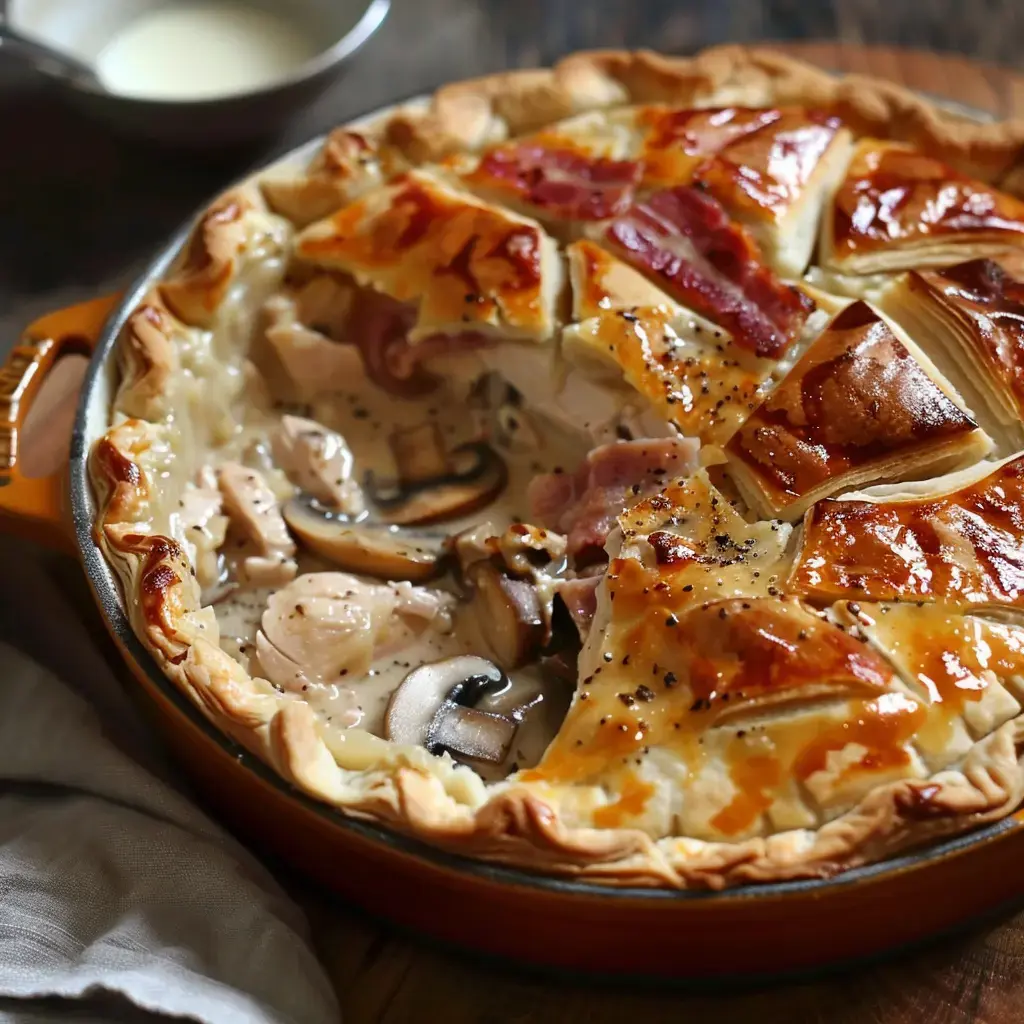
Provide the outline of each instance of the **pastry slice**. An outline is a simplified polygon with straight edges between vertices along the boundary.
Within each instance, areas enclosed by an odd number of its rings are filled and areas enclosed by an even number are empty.
[[[627,211],[638,192],[689,183],[702,162],[730,143],[777,121],[780,111],[737,108],[713,109],[679,109],[658,104],[589,112],[563,121],[536,133],[500,143],[475,156],[456,156],[444,162],[444,173],[455,173],[464,187],[543,222],[561,235],[575,235],[581,223],[606,220]]]
[[[795,520],[816,500],[851,488],[884,481],[915,479],[946,472],[982,458],[991,448],[991,441],[953,397],[951,387],[913,343],[864,302],[855,302],[838,314],[778,386],[748,418],[727,446],[730,473],[747,502],[766,515]]]
[[[429,174],[415,171],[341,209],[331,217],[308,226],[297,238],[295,255],[308,263],[353,275],[357,282],[416,308],[415,323],[408,336],[412,343],[437,335],[488,337],[541,343],[551,337],[556,321],[555,306],[564,278],[555,242],[534,222],[453,189]]]
[[[624,214],[639,195],[692,183],[714,195],[732,215],[748,223],[765,245],[770,261],[780,273],[797,276],[805,270],[814,243],[824,194],[836,186],[849,154],[849,135],[836,118],[797,107],[773,109],[722,108],[697,109],[650,105],[587,113],[528,136],[497,144],[478,157],[454,157],[445,166],[458,174],[464,187],[550,225],[559,235],[576,234],[579,223],[602,221]]]
[[[1024,693],[1024,629],[1014,625],[957,613],[938,605],[838,603],[831,614],[857,636],[864,636],[896,669],[910,693],[928,706],[928,721],[915,736],[915,746],[931,772],[939,771],[962,759],[974,744],[1020,713]]]
[[[798,277],[806,270],[817,238],[819,222],[826,197],[838,184],[850,155],[850,134],[835,117],[797,108],[784,108],[774,112],[775,118],[760,129],[732,140],[696,168],[692,181],[715,197],[731,215],[748,226],[762,246],[768,263],[783,276]]]
[[[571,119],[534,134],[498,144],[477,157],[455,157],[446,162],[446,171],[455,173],[463,187],[571,234],[573,222],[603,220],[623,212],[631,203],[642,176],[642,163],[632,155],[636,149],[635,130],[628,122],[610,120],[604,112],[596,111]]]
[[[1024,285],[991,260],[978,259],[941,270],[907,272],[880,298],[888,312],[925,345],[973,409],[982,425],[1007,451],[1024,447]]]
[[[820,263],[837,271],[860,274],[956,264],[972,258],[996,255],[1024,246],[1024,202],[955,171],[951,167],[904,144],[867,139],[859,142],[846,174],[821,222]]]
[[[620,216],[589,229],[590,235],[634,266],[678,302],[713,321],[730,333],[737,345],[757,356],[780,359],[800,336],[814,305],[804,292],[779,280],[764,262],[756,242],[747,231],[729,219],[721,204],[707,193],[691,187],[684,186],[658,191],[638,201]]]
[[[573,242],[566,247],[572,293],[572,321],[578,322],[600,315],[609,310],[628,310],[640,307],[662,308],[666,310],[675,310],[680,308],[671,298],[636,270],[615,257],[594,242],[585,239]]]
[[[620,396],[619,403],[639,401],[655,418],[685,436],[710,444],[723,445],[760,401],[762,388],[777,364],[772,360],[760,358],[737,344],[725,331],[696,314],[674,307],[642,307],[631,309],[607,310],[578,324],[571,325],[562,332],[562,354],[572,376],[581,375]]]
[[[580,681],[565,722],[538,766],[520,777],[555,785],[568,782],[603,787],[607,802],[588,810],[593,824],[650,827],[666,816],[676,818],[684,835],[708,839],[736,839],[792,828],[811,827],[849,807],[875,785],[926,773],[911,740],[925,718],[925,706],[902,689],[887,662],[867,645],[795,600],[773,596],[788,527],[765,523],[750,525],[699,475],[674,485],[620,517],[623,542],[600,589],[596,617],[580,660]]]
[[[953,608],[1001,610],[1018,614],[1024,607],[1024,456],[1016,455],[1000,463],[985,463],[940,479],[912,485],[894,486],[815,504],[805,518],[799,556],[788,584],[792,591],[819,599],[933,602]]]

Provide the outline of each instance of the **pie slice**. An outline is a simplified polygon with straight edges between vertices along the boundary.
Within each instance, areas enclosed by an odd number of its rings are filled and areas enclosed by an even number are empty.
[[[848,273],[864,274],[956,264],[972,258],[997,255],[1024,244],[1024,202],[963,174],[905,144],[868,139],[858,144],[845,178],[837,190],[821,223],[820,262],[831,269]]]
[[[727,329],[737,345],[758,356],[780,359],[800,335],[814,304],[804,292],[780,281],[764,263],[752,235],[728,218],[722,206],[712,196],[695,188],[684,186],[658,191],[634,203],[622,216],[589,229],[595,238],[644,273],[675,300]]]
[[[724,444],[760,400],[760,390],[777,364],[772,360],[760,358],[736,344],[726,332],[689,311],[661,306],[604,311],[586,321],[568,326],[562,333],[562,354],[569,366],[617,393],[624,402],[636,395],[656,417],[683,435],[718,445]]]
[[[832,611],[837,620],[859,635],[863,635],[897,670],[912,696],[929,706],[928,722],[915,737],[915,744],[930,772],[940,771],[963,758],[975,743],[1021,712],[1024,695],[1024,629],[1014,625],[951,612],[940,605],[876,604],[841,602]]]
[[[988,608],[1017,612],[1024,607],[1024,456],[1016,456],[997,464],[988,463],[916,486],[877,488],[876,493],[820,502],[809,511],[804,523],[801,549],[788,585],[792,591],[819,599],[911,600],[973,610]]]
[[[1008,451],[1024,447],[1024,285],[991,260],[977,259],[942,270],[911,271],[897,280],[880,299],[888,311],[929,350],[971,406],[985,429]]]
[[[655,307],[673,311],[679,308],[677,304],[639,272],[611,255],[608,251],[588,240],[577,240],[566,247],[572,291],[572,321],[579,322],[600,315],[609,310],[628,310],[640,307]]]
[[[532,781],[601,785],[608,801],[591,812],[597,826],[641,826],[660,815],[674,815],[685,835],[709,839],[732,839],[813,825],[847,807],[878,783],[924,775],[924,766],[910,742],[927,714],[924,705],[903,690],[887,662],[871,648],[797,601],[773,596],[788,527],[763,523],[750,526],[700,475],[674,485],[619,518],[624,541],[599,592],[597,615],[581,657],[579,686],[563,726],[536,769],[522,774]]]
[[[767,261],[780,275],[798,277],[806,270],[816,241],[826,195],[833,191],[844,173],[851,149],[850,134],[835,117],[799,108],[785,108],[770,112],[775,116],[763,127],[733,139],[695,169],[693,182],[715,197],[731,215],[748,226],[763,247]]]
[[[748,503],[766,515],[795,519],[820,498],[869,483],[913,479],[945,472],[982,458],[991,448],[991,441],[953,397],[951,387],[919,349],[865,302],[855,302],[838,314],[778,386],[749,417],[727,446],[731,475]]]
[[[296,256],[312,264],[349,273],[360,284],[417,307],[416,322],[408,336],[411,343],[436,335],[475,335],[543,343],[552,336],[556,322],[556,302],[563,283],[562,267],[555,242],[534,222],[453,189],[429,174],[414,170],[303,230],[296,242]]]

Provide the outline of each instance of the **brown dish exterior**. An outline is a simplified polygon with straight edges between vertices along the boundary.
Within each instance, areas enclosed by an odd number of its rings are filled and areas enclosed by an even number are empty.
[[[1018,750],[1024,693],[1018,454],[963,394],[940,344],[901,314],[908,279],[878,273],[940,267],[928,280],[1021,245],[1024,206],[998,184],[1015,180],[1024,127],[962,123],[893,86],[828,76],[768,52],[721,48],[688,60],[627,53],[576,54],[549,71],[513,72],[441,89],[430,101],[333,134],[308,166],[269,169],[212,203],[178,260],[127,320],[117,347],[121,378],[110,428],[90,452],[100,547],[119,578],[133,630],[170,679],[216,727],[313,800],[468,858],[620,887],[697,888],[827,877],[1011,815],[1024,795]],[[879,189],[858,163],[872,146],[906,171],[906,191],[968,197],[974,215],[928,225],[905,204],[887,245],[849,203]],[[940,636],[957,665],[937,664],[922,636]],[[981,367],[1003,385],[1009,369],[992,359]]]

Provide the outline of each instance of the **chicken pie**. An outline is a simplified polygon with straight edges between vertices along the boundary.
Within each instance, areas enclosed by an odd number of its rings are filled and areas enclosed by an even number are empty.
[[[1009,815],[1024,798],[1024,464],[1019,351],[1023,292],[1011,257],[1024,250],[1018,127],[967,124],[896,88],[832,77],[779,56],[729,47],[687,59],[625,53],[574,54],[551,70],[514,72],[442,88],[431,98],[331,132],[312,161],[274,166],[217,199],[123,326],[111,427],[90,452],[99,545],[120,580],[130,623],[162,669],[216,726],[313,799],[464,855],[610,885],[706,887],[830,875]]]

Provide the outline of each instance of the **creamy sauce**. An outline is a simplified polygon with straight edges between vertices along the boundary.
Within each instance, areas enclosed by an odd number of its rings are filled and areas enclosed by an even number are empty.
[[[150,99],[176,100],[203,99],[253,90],[292,74],[319,51],[314,39],[281,15],[249,5],[214,1],[206,2],[171,3],[150,11],[130,23],[112,39],[97,57],[97,72],[104,85],[113,92]]]
[[[482,417],[488,416],[499,432],[493,444],[508,466],[508,482],[500,496],[488,506],[469,515],[420,529],[450,536],[484,521],[494,525],[497,534],[514,522],[528,518],[526,487],[535,474],[575,466],[587,449],[587,443],[531,421],[529,415],[511,403],[489,412],[472,409],[465,395],[447,394],[443,388],[420,399],[397,398],[378,388],[356,370],[349,388],[300,406],[250,401],[238,410],[243,416],[233,440],[212,453],[212,463],[237,459],[260,471],[276,494],[284,501],[294,488],[272,463],[270,437],[284,413],[298,413],[342,434],[352,451],[357,482],[365,483],[368,471],[385,480],[397,473],[388,439],[394,430],[430,422],[438,424],[448,450],[480,436]],[[473,602],[460,601],[448,626],[431,625],[424,629],[399,625],[393,649],[375,661],[364,678],[350,680],[351,690],[330,684],[310,686],[304,693],[286,695],[309,703],[328,732],[353,726],[384,736],[386,711],[392,694],[412,668],[465,653],[493,657],[482,637]],[[506,713],[540,695],[541,700],[526,713],[503,765],[473,762],[474,769],[486,779],[500,779],[511,771],[537,763],[565,714],[572,688],[546,675],[536,663],[510,673],[512,685],[504,692],[477,702],[479,710]],[[237,586],[240,563],[255,550],[230,530],[221,551],[222,582],[205,593],[204,602],[213,601],[223,648],[252,675],[263,676],[256,650],[256,635],[273,588]],[[298,574],[340,570],[299,546]],[[460,593],[455,580],[450,576],[429,581],[425,586]],[[351,692],[356,692],[357,705],[353,712]]]

